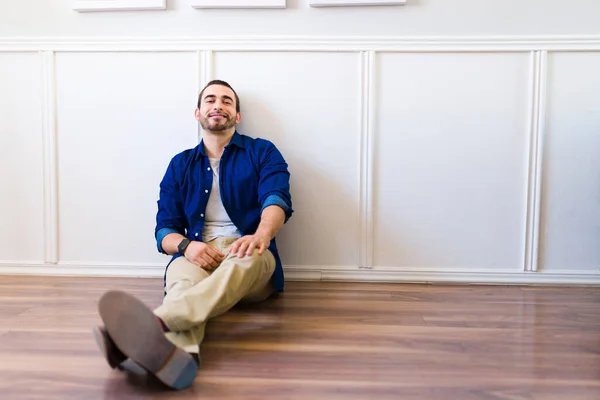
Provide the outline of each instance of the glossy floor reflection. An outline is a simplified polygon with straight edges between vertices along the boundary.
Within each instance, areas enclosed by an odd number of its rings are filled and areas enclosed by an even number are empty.
[[[100,323],[95,304],[105,289],[128,290],[153,307],[161,303],[162,279],[39,277],[0,277],[0,392],[5,399],[217,399],[442,399],[446,400],[499,399],[552,399],[561,400],[600,399],[600,288],[511,287],[493,286],[430,286],[422,285],[288,282],[285,293],[260,305],[239,307],[209,323],[202,351],[203,365],[193,387],[181,392],[170,391],[133,365],[126,373],[109,369],[96,348],[90,329]]]

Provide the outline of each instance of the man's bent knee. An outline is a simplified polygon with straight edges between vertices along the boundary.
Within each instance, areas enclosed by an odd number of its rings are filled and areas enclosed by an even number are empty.
[[[251,255],[245,255],[241,258],[236,255],[232,254],[229,259],[244,266],[249,267],[255,267],[263,265],[271,265],[275,266],[275,260],[273,254],[268,250],[264,250],[263,254],[259,254],[258,249],[254,249]]]

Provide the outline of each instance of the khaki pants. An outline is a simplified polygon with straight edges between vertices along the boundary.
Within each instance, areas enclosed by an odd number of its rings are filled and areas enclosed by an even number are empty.
[[[204,337],[205,325],[208,319],[223,314],[239,302],[257,302],[265,300],[274,292],[271,280],[275,267],[275,260],[271,252],[267,249],[261,256],[256,249],[251,256],[238,257],[229,253],[229,248],[238,239],[221,237],[207,243],[215,247],[226,256],[218,268],[209,273],[182,257],[175,259],[169,266],[166,273],[166,293],[161,306],[154,310],[155,315],[162,319],[170,330],[166,335],[171,342],[190,353],[197,353]]]

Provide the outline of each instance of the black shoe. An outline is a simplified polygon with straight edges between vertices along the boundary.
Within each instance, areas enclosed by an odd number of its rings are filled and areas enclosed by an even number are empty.
[[[172,344],[166,337],[158,319],[150,309],[142,302],[129,294],[119,291],[109,291],[103,295],[99,302],[99,311],[107,332],[114,343],[123,354],[155,376],[166,385],[175,389],[183,389],[192,385],[197,375],[198,365],[190,354]]]
[[[97,344],[100,350],[111,368],[116,369],[114,368],[122,369],[122,364],[128,357],[122,353],[112,340],[108,334],[105,328],[101,327],[97,327],[93,329],[93,334]]]

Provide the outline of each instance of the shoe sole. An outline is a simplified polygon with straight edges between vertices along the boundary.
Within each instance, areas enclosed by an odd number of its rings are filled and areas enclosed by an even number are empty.
[[[156,316],[144,303],[129,294],[119,291],[109,291],[102,296],[99,302],[99,312],[110,337],[123,354],[154,375],[166,385],[174,389],[181,390],[192,385],[197,375],[198,367],[191,355],[171,343],[166,337]]]
[[[122,369],[121,363],[127,359],[124,357],[119,357],[113,354],[111,347],[114,346],[114,342],[111,346],[111,340],[108,336],[107,332],[100,327],[95,327],[92,331],[95,340],[99,349],[105,358],[110,367],[114,369]]]

